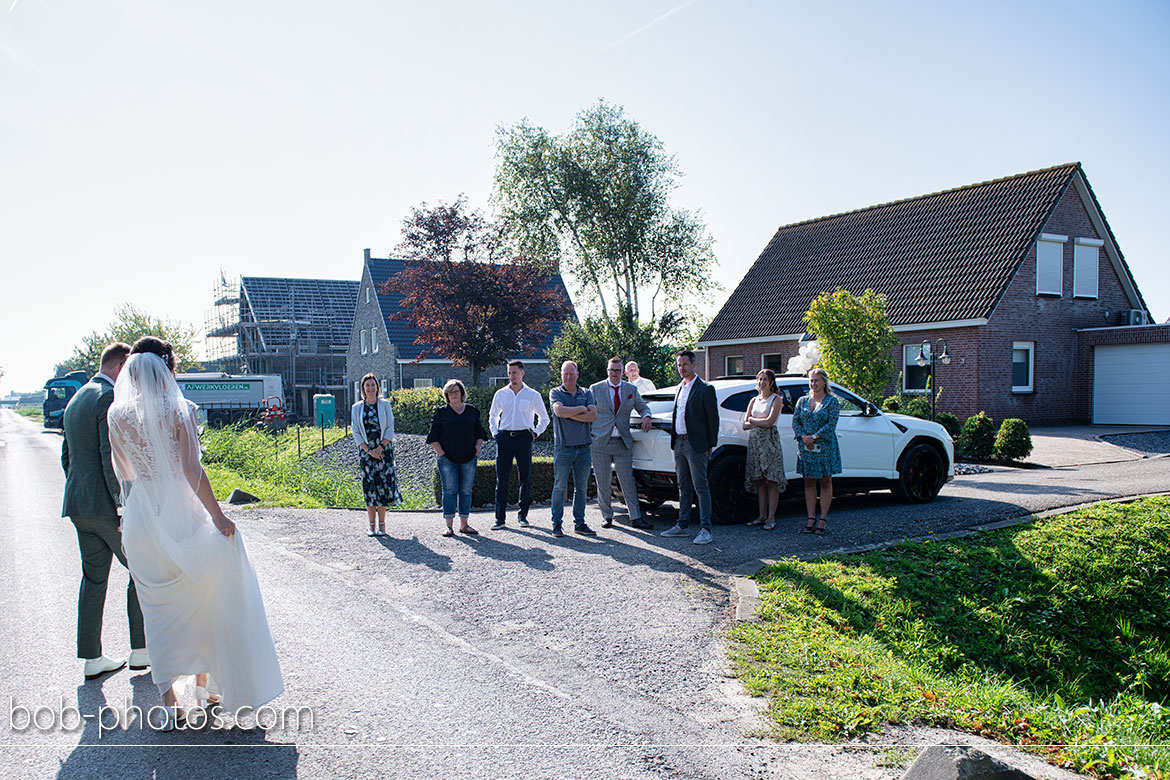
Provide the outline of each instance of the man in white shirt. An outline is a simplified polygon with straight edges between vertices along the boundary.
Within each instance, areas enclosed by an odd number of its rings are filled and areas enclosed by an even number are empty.
[[[629,361],[624,368],[626,376],[628,382],[636,386],[641,394],[656,390],[655,384],[650,379],[640,376],[640,368],[637,362],[633,361]]]
[[[489,412],[489,429],[497,443],[496,474],[495,524],[491,528],[496,531],[504,527],[512,462],[515,458],[519,480],[519,509],[518,522],[521,527],[528,527],[527,513],[531,503],[531,481],[532,443],[549,425],[549,417],[542,396],[523,382],[525,370],[522,360],[512,360],[507,365],[509,383],[495,393]]]

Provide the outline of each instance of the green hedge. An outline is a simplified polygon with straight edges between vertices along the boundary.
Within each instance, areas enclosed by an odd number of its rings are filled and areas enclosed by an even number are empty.
[[[981,460],[990,459],[993,453],[995,443],[996,429],[994,422],[985,412],[981,412],[968,418],[962,425],[957,445],[960,452],[966,457]]]
[[[472,506],[493,505],[495,500],[496,470],[496,460],[480,460],[477,465],[472,494]],[[551,500],[553,482],[553,458],[545,456],[533,457],[531,476],[531,495],[533,503]],[[519,491],[518,473],[514,463],[509,484],[509,504],[518,503]],[[432,475],[432,485],[436,503],[441,503],[441,483],[437,466]],[[591,497],[596,496],[596,483],[591,473],[587,493]],[[570,477],[569,483],[571,491],[572,478]]]
[[[396,390],[389,394],[389,399],[394,415],[396,433],[427,435],[436,408],[446,404],[440,387],[428,388],[409,388]],[[480,386],[467,387],[468,393],[467,402],[479,411],[486,431],[488,429],[487,418],[496,388]],[[537,441],[553,441],[553,435],[551,420],[549,426]],[[546,410],[552,415],[547,393],[542,393]]]
[[[1013,418],[1003,420],[995,438],[994,447],[994,454],[997,460],[1007,463],[1015,462],[1023,459],[1031,453],[1033,446],[1028,425],[1021,419]]]

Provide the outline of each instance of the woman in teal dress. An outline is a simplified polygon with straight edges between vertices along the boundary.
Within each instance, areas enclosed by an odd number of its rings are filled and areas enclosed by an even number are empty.
[[[804,478],[807,519],[803,532],[821,535],[825,532],[827,517],[832,498],[832,475],[841,473],[842,467],[836,431],[840,408],[837,398],[829,393],[827,373],[821,367],[809,370],[809,393],[798,399],[793,415],[792,428],[798,443],[797,470]],[[816,518],[818,484],[820,489],[820,520]]]

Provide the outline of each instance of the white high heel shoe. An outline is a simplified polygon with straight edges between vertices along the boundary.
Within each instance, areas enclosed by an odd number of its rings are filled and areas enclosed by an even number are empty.
[[[163,732],[169,732],[186,727],[186,714],[182,709],[175,705],[162,705],[158,708],[163,712],[163,719],[156,730]]]

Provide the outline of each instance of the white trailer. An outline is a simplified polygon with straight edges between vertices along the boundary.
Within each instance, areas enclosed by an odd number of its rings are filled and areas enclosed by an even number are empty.
[[[201,418],[205,416],[209,425],[220,426],[258,418],[267,408],[267,399],[274,397],[279,404],[283,405],[282,381],[280,375],[231,375],[224,373],[184,373],[176,376],[180,390],[186,398],[199,406]]]

